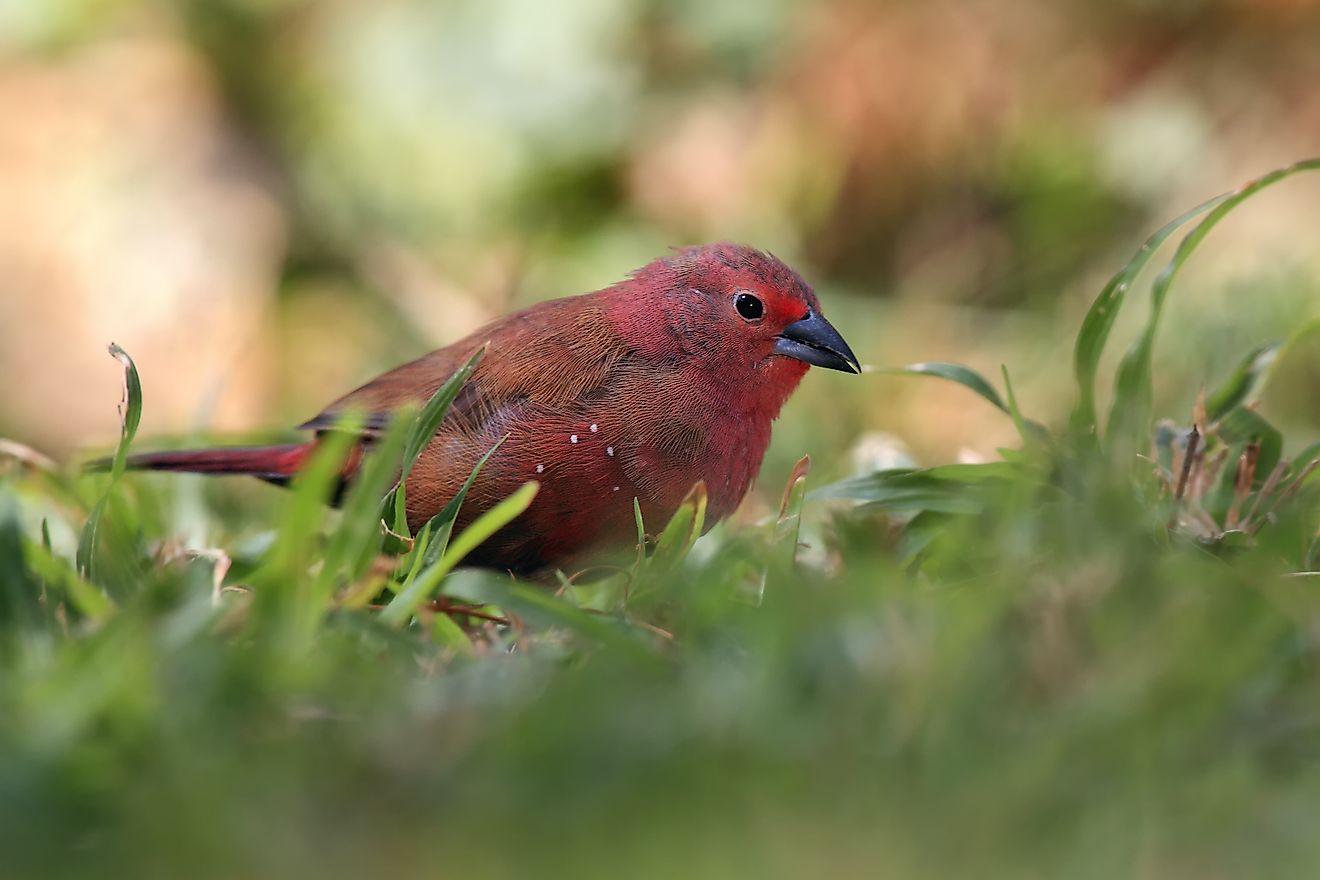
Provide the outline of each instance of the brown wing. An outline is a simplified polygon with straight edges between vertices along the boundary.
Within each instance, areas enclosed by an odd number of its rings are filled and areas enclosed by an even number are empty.
[[[630,352],[606,318],[596,294],[545,302],[496,321],[457,342],[391,370],[330,404],[325,410],[299,427],[308,430],[326,430],[345,412],[354,409],[366,415],[368,433],[382,428],[392,412],[407,404],[423,405],[485,342],[489,348],[475,373],[453,406],[444,426],[473,430],[509,400],[524,400],[556,408],[567,405],[603,383],[606,375]]]

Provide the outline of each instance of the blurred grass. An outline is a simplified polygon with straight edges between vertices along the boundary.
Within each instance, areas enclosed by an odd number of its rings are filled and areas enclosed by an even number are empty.
[[[378,527],[393,509],[384,480],[336,513],[323,508],[337,465],[329,454],[255,522],[202,505],[203,532],[229,536],[218,548],[180,537],[175,480],[69,475],[35,456],[6,455],[0,478],[0,844],[7,876],[241,877],[338,876],[790,877],[849,872],[871,876],[1292,877],[1313,874],[1320,852],[1309,818],[1320,791],[1314,536],[1320,508],[1308,447],[1268,422],[1255,405],[1275,362],[1245,349],[1192,411],[1160,411],[1149,389],[1163,365],[1152,316],[1111,396],[1055,430],[1066,414],[1019,413],[1017,396],[972,371],[922,365],[912,383],[950,380],[1015,414],[1024,442],[988,464],[874,470],[807,496],[794,481],[778,515],[718,530],[688,553],[705,508],[698,490],[670,524],[642,523],[659,545],[605,581],[534,585],[448,567],[463,538],[432,548],[445,523],[431,524],[410,548]],[[1114,321],[1086,320],[1074,344],[1078,394],[1084,402]],[[405,455],[447,403],[442,389],[428,412],[398,420],[382,443],[382,463]],[[127,361],[126,430],[143,403]],[[1192,226],[1169,266],[1179,267],[1207,227]],[[105,511],[76,564],[77,536],[97,509]],[[421,582],[427,589],[384,612],[371,609]],[[1288,465],[1275,480],[1265,450],[1275,442]],[[481,614],[436,614],[426,598]]]

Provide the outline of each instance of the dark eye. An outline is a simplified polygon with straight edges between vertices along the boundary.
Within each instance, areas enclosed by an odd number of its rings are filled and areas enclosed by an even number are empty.
[[[747,293],[738,293],[735,298],[735,307],[741,317],[749,321],[761,320],[764,312],[764,307],[762,301],[754,295]]]

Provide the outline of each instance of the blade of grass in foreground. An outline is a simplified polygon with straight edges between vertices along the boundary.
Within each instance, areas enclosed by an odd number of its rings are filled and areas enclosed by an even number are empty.
[[[993,489],[993,484],[1001,484],[1021,477],[1021,468],[1003,461],[974,464],[956,464],[927,469],[897,469],[885,470],[821,487],[808,493],[808,500],[849,499],[879,509],[903,513],[930,511],[945,513],[977,513],[985,507],[985,494]]]
[[[419,575],[433,566],[447,551],[455,523],[468,492],[485,465],[509,436],[505,435],[480,458],[459,490],[443,509],[426,523],[419,533],[413,547],[408,573],[401,584],[392,588],[398,593],[407,592]],[[362,602],[366,601],[367,597],[362,597]]]
[[[445,593],[501,609],[535,626],[562,628],[593,642],[625,651],[634,659],[650,664],[658,663],[659,658],[652,648],[655,631],[618,617],[596,614],[578,607],[539,586],[523,584],[491,573],[472,570],[456,573],[446,585]]]
[[[1264,189],[1300,172],[1320,170],[1320,159],[1311,159],[1274,171],[1252,181],[1215,203],[1209,212],[1181,241],[1173,257],[1153,282],[1150,313],[1145,329],[1120,362],[1115,382],[1115,393],[1106,434],[1107,443],[1119,446],[1120,458],[1125,459],[1139,449],[1149,430],[1153,405],[1153,349],[1160,318],[1171,286],[1178,273],[1201,242],[1220,221],[1239,205]]]
[[[437,562],[423,572],[405,589],[396,595],[381,613],[381,621],[396,627],[404,625],[439,586],[447,574],[451,571],[474,549],[526,510],[539,490],[539,484],[533,481],[525,484],[507,498],[487,511],[461,532]]]
[[[691,488],[665,527],[656,539],[652,553],[648,561],[648,568],[657,572],[668,571],[680,564],[690,551],[694,543],[703,534],[708,500],[708,494],[704,481],[698,481]]]
[[[1007,402],[987,379],[974,370],[961,364],[945,362],[923,362],[895,368],[867,368],[867,372],[874,372],[901,375],[930,376],[947,380],[968,389],[1006,414],[1012,417],[1025,443],[1029,444],[1048,437],[1048,433],[1044,426],[1023,416],[1016,408],[1016,402],[1011,399],[1011,388],[1009,388],[1010,398]],[[1005,368],[1004,375],[1007,383],[1007,372]]]
[[[406,440],[401,469],[396,488],[386,498],[382,505],[382,518],[390,522],[391,528],[396,534],[410,536],[407,523],[405,482],[421,452],[434,437],[454,401],[485,355],[486,349],[485,344],[434,393],[418,415],[413,427]]]
[[[426,565],[434,563],[448,548],[454,524],[470,489],[488,461],[508,438],[507,433],[489,449],[477,462],[459,490],[440,512],[427,523],[434,537],[424,554],[423,560]]]
[[[1007,403],[1007,411],[1012,419],[1025,446],[1029,447],[1035,444],[1050,442],[1050,435],[1047,429],[1039,423],[1025,417],[1022,413],[1006,366],[1001,365],[1002,374],[1005,384]]]
[[[1003,412],[1009,415],[1009,408],[997,390],[979,373],[964,365],[944,362],[922,362],[894,368],[867,368],[867,372],[874,372],[901,375],[931,376],[948,380],[967,388]]]
[[[1226,199],[1228,195],[1222,194],[1199,204],[1168,223],[1147,238],[1128,263],[1113,276],[1093,302],[1084,319],[1076,339],[1074,354],[1074,370],[1079,392],[1078,401],[1071,418],[1071,427],[1076,434],[1094,437],[1099,427],[1095,404],[1095,383],[1099,362],[1116,318],[1131,284],[1144,268],[1157,249],[1183,225]]]
[[[314,564],[322,559],[323,550],[318,545],[322,527],[328,511],[327,503],[343,479],[344,466],[353,448],[360,442],[361,416],[350,412],[340,418],[335,429],[324,433],[309,458],[293,479],[283,510],[276,539],[257,570],[252,573],[250,581],[256,588],[257,606],[272,618],[296,622],[299,640],[290,640],[290,644],[310,638],[316,622],[325,609],[317,579],[309,573]]]
[[[354,582],[363,575],[382,547],[383,539],[380,512],[381,501],[396,480],[404,448],[416,413],[415,409],[404,409],[395,414],[383,433],[371,445],[371,449],[355,472],[342,506],[339,525],[331,535],[325,554],[325,561],[318,578],[317,590],[323,603],[338,584]]]
[[[109,346],[109,353],[123,365],[123,398],[119,408],[121,423],[121,433],[111,464],[109,483],[93,508],[81,532],[76,558],[78,575],[91,582],[95,582],[95,554],[101,519],[124,472],[128,450],[136,434],[140,422],[142,407],[142,389],[139,376],[134,362],[124,349],[113,343]]]
[[[1292,352],[1320,331],[1320,318],[1314,318],[1297,326],[1287,339],[1274,341],[1260,346],[1250,351],[1223,382],[1206,399],[1206,417],[1211,423],[1223,417],[1236,407],[1250,404],[1263,389],[1277,363],[1283,362]]]
[[[1250,352],[1235,369],[1220,387],[1210,394],[1206,401],[1206,418],[1212,422],[1224,416],[1238,406],[1247,403],[1266,376],[1274,363],[1284,343],[1279,340],[1256,348]]]
[[[807,478],[810,472],[811,458],[805,454],[795,465],[785,486],[775,523],[775,542],[790,568],[796,565],[801,531],[801,514],[806,495]]]
[[[44,543],[27,542],[24,546],[25,561],[32,572],[61,591],[81,614],[89,620],[96,621],[104,619],[115,607],[111,600],[97,587],[80,577],[64,558],[55,556]]]

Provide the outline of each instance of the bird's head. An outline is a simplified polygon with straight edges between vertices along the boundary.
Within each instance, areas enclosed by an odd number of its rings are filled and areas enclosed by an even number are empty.
[[[771,255],[746,246],[722,243],[686,248],[646,265],[616,290],[631,304],[630,335],[657,354],[671,353],[689,363],[737,380],[794,387],[810,365],[853,373],[861,372],[857,359],[846,342],[823,315],[815,293],[796,271]]]

